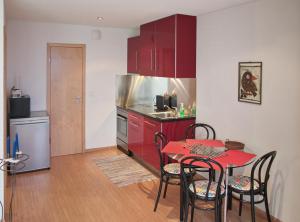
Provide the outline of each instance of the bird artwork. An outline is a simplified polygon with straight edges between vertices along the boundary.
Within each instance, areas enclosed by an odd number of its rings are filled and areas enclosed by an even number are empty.
[[[262,62],[239,62],[239,83],[238,90],[239,98],[238,100],[242,102],[246,102],[258,104],[261,104],[261,100],[262,94],[261,95],[262,83]]]
[[[255,98],[257,95],[257,86],[255,82],[256,79],[257,81],[257,78],[251,71],[247,70],[242,74],[241,85],[241,98],[246,98],[250,96],[253,96]]]

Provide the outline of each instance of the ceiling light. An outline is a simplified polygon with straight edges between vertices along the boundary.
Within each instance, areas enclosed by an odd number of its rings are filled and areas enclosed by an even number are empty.
[[[99,21],[102,21],[103,19],[103,17],[97,17],[98,22]]]

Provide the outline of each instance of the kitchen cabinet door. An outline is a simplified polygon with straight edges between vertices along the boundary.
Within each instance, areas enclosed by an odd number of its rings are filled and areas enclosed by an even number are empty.
[[[142,158],[143,140],[143,117],[139,115],[132,112],[128,112],[128,149],[135,155],[141,158]]]
[[[128,38],[127,45],[127,72],[130,73],[139,73],[139,49],[140,37],[138,36],[136,37]]]
[[[178,78],[196,78],[196,26],[197,18],[194,16],[182,15],[178,14],[176,17],[176,59],[175,64],[176,62],[175,68],[176,66],[175,77]]]
[[[155,22],[155,47],[155,64],[156,76],[163,77],[174,77],[175,75],[175,16],[170,16],[159,20]]]
[[[176,14],[162,19],[145,24],[140,26],[141,51],[140,58],[140,74],[149,76],[153,76],[177,78],[196,78],[196,17],[187,15]]]
[[[143,160],[149,164],[157,169],[160,169],[160,164],[159,155],[157,151],[157,149],[154,142],[154,136],[156,132],[160,132],[161,130],[161,123],[147,118],[144,118],[144,135],[143,154]]]
[[[140,30],[141,35],[140,36],[140,73],[143,75],[150,76],[154,76],[155,74],[155,23],[151,22],[143,25],[141,25]]]
[[[177,141],[184,140],[185,138],[185,131],[190,125],[195,123],[195,119],[189,119],[191,120],[186,120],[167,122],[163,122],[162,127],[162,131],[166,136],[168,139],[168,141]]]

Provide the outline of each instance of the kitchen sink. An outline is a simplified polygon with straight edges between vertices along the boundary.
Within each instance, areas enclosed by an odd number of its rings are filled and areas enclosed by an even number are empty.
[[[174,118],[178,117],[175,112],[169,111],[165,111],[167,112],[156,112],[150,113],[148,114],[159,118],[165,119],[168,118]]]

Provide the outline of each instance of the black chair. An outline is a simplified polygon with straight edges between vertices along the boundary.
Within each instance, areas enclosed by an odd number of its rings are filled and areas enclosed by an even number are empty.
[[[162,133],[160,132],[156,132],[154,137],[154,141],[156,145],[158,153],[160,160],[160,181],[159,188],[156,200],[155,202],[154,211],[156,211],[160,197],[163,184],[164,182],[165,184],[165,188],[163,198],[165,198],[167,190],[168,184],[179,185],[180,183],[180,164],[178,163],[169,163],[168,157],[167,157],[161,153],[161,149],[167,144],[167,140],[166,136]],[[176,182],[178,183],[170,182],[170,179],[174,179],[178,181]]]
[[[206,139],[216,139],[216,134],[214,129],[210,125],[202,123],[197,123],[189,125],[185,131],[185,139],[194,138],[195,136],[195,132],[196,128],[201,128],[205,130],[206,132]]]
[[[270,175],[269,172],[277,152],[275,150],[264,155],[257,160],[252,167],[250,177],[241,175],[233,176],[229,181],[229,209],[231,209],[232,196],[232,192],[238,193],[240,195],[239,202],[240,200],[239,211],[239,215],[240,217],[242,212],[243,198],[244,195],[249,195],[250,197],[252,222],[255,222],[255,204],[264,202],[265,204],[266,212],[268,221],[271,222],[271,218],[268,204],[267,187]],[[258,195],[262,197],[260,200],[255,201],[254,197]]]
[[[194,209],[207,210],[215,210],[215,222],[221,222],[222,199],[225,194],[225,190],[222,185],[222,181],[224,173],[222,166],[216,161],[212,159],[208,159],[195,156],[190,156],[182,159],[181,162],[181,171],[182,189],[184,193],[183,198],[183,203],[184,221],[186,222],[188,218],[189,207],[191,207],[191,222],[193,221],[194,213]],[[219,173],[216,181],[214,181],[210,173],[208,179],[197,180],[197,173],[191,174],[191,172],[196,172],[199,170],[202,172],[203,167],[213,170],[217,166]],[[205,203],[202,206],[196,203],[201,201]],[[197,166],[200,163],[201,167]]]
[[[195,138],[195,134],[196,128],[200,128],[205,130],[206,134],[207,135],[203,137],[207,139],[211,139],[215,140],[216,139],[216,135],[215,131],[212,126],[208,125],[209,124],[199,123],[194,123],[196,124],[192,124],[186,128],[185,133],[185,139]],[[213,175],[212,176],[213,180],[215,177],[215,171],[213,170],[209,171],[206,169],[202,169],[201,173],[202,172],[208,172]]]

